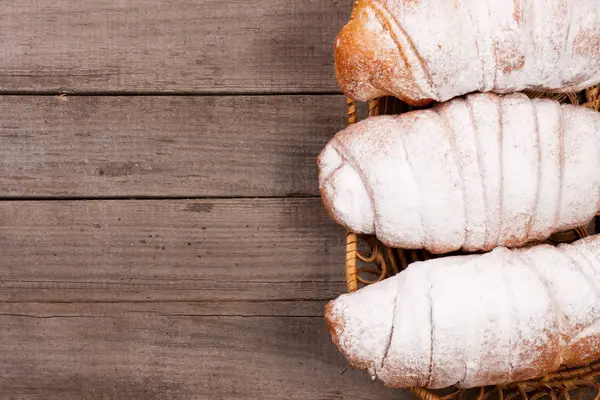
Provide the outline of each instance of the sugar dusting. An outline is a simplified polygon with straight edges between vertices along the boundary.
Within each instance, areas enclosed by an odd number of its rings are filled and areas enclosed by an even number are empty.
[[[361,0],[356,9],[355,18],[341,31],[336,49],[336,72],[341,89],[352,98],[364,101],[387,93],[414,103],[431,101],[444,101],[462,94],[478,91],[491,91],[505,93],[530,89],[552,91],[577,91],[600,82],[600,10],[595,0],[496,0],[492,1],[464,0],[459,2],[432,0],[407,1],[403,0]]]
[[[366,369],[390,387],[426,386],[430,388],[440,388],[455,384],[465,388],[539,377],[556,370],[563,363],[568,366],[580,365],[593,356],[600,355],[600,285],[591,279],[600,277],[600,234],[571,245],[551,246],[543,245],[517,250],[498,248],[484,255],[456,256],[416,263],[398,275],[333,301],[327,315],[328,322],[336,326],[333,333],[340,349],[355,366]]]
[[[491,94],[473,94],[464,99],[455,99],[433,110],[416,111],[395,116],[373,117],[355,124],[342,131],[328,144],[319,157],[320,185],[326,207],[337,222],[359,233],[374,234],[389,246],[407,248],[424,248],[434,253],[448,252],[461,248],[471,251],[492,249],[497,246],[516,247],[532,239],[544,239],[554,232],[583,224],[591,219],[600,208],[600,114],[580,107],[562,106],[553,100],[532,101],[523,95],[498,96]],[[561,191],[555,188],[559,181],[564,185]]]
[[[396,297],[400,292],[397,287],[404,278],[398,275],[398,279],[389,279],[377,284],[365,288],[356,293],[342,295],[332,303],[331,314],[326,316],[329,324],[334,326],[333,330],[338,337],[338,345],[341,351],[346,354],[353,366],[365,369],[374,377],[383,362],[384,356],[389,345]]]
[[[510,246],[521,246],[529,240],[528,235],[537,204],[539,175],[539,143],[535,112],[531,101],[526,95],[518,93],[501,97],[502,121],[502,224],[500,230],[500,236]]]

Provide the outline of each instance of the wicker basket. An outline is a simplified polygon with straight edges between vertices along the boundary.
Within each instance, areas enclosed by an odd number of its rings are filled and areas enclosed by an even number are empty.
[[[346,279],[348,292],[355,292],[360,286],[375,283],[394,275],[403,270],[412,262],[425,260],[436,257],[423,250],[406,250],[386,247],[373,236],[358,235],[349,232],[346,241]],[[600,362],[582,368],[558,371],[540,379],[513,383],[505,385],[478,388],[477,400],[491,399],[495,397],[500,400],[509,400],[519,397],[524,400],[537,400],[543,397],[548,397],[555,400],[561,396],[568,400],[573,396],[580,400],[587,390],[595,390],[596,400],[600,400]],[[597,85],[580,93],[558,94],[526,93],[531,97],[550,97],[563,103],[580,104],[598,111],[600,107],[599,90]],[[369,116],[403,113],[414,109],[396,98],[385,97],[373,100],[369,104]],[[459,399],[464,395],[464,391],[458,389],[445,396],[424,388],[412,387],[411,391],[423,400],[450,400]],[[554,244],[573,241],[588,235],[586,226],[580,228],[555,234],[546,242]],[[348,98],[348,124],[357,123],[357,104]]]

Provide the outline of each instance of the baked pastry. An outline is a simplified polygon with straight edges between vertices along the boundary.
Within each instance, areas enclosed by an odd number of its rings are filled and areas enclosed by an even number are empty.
[[[466,251],[486,251],[498,246],[517,247],[533,240],[544,240],[553,233],[586,224],[600,209],[600,114],[582,107],[563,105],[548,99],[531,100],[523,94],[500,95],[474,94],[438,105],[432,109],[416,111],[395,116],[373,117],[350,126],[336,135],[318,157],[319,179],[323,201],[330,217],[355,233],[374,234],[385,244],[394,247],[417,249],[424,248],[433,253],[444,253],[462,249]]]
[[[496,0],[492,1],[472,0],[359,0],[354,11],[354,17],[339,33],[335,46],[336,74],[340,88],[350,97],[362,101],[385,95],[395,96],[413,105],[420,105],[435,101],[441,102],[460,95],[476,91],[505,93],[529,89],[543,91],[578,91],[600,82],[600,3],[596,0]]]
[[[400,274],[350,294],[344,294],[326,306],[326,320],[334,342],[354,367],[367,369],[371,375],[391,387],[425,387],[434,389],[457,385],[464,388],[492,385],[538,378],[557,370],[562,366],[575,367],[586,365],[600,358],[600,235],[583,239],[571,245],[563,244],[559,246],[539,245],[525,249],[511,250],[501,247],[483,255],[443,257],[413,264]]]

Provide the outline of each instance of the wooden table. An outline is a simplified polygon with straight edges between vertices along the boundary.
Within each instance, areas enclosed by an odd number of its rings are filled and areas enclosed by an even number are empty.
[[[343,260],[343,232],[326,217],[319,199],[315,158],[328,139],[344,125],[345,102],[335,83],[331,50],[335,35],[350,14],[353,0],[2,0],[0,12],[0,399],[401,399],[406,392],[387,390],[350,368],[331,343],[322,316],[324,304],[344,291]]]

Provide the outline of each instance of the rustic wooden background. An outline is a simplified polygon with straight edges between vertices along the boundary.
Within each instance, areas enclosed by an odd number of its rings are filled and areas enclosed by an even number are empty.
[[[318,196],[315,157],[330,137],[344,126],[345,103],[335,84],[332,62],[333,37],[349,16],[353,0],[2,0],[0,10],[0,399],[403,399],[407,393],[385,389],[348,366],[331,343],[322,316],[325,303],[344,291],[342,231],[326,218]]]

